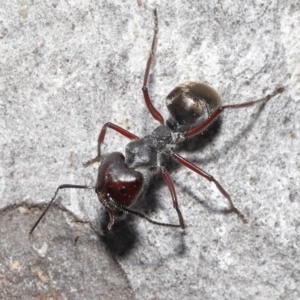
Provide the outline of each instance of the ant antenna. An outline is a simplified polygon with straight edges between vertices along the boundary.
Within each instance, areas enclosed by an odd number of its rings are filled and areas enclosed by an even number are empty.
[[[32,227],[29,233],[30,234],[32,234],[35,229],[40,222],[43,218],[48,210],[55,199],[57,195],[59,190],[62,189],[70,188],[83,189],[95,189],[95,187],[86,186],[82,185],[75,185],[67,184],[63,184],[58,187],[53,197],[43,212],[35,223]]]

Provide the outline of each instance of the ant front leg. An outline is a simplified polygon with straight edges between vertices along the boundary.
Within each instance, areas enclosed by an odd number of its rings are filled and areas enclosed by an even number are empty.
[[[264,103],[268,101],[270,99],[278,94],[282,93],[284,90],[283,86],[275,90],[272,94],[270,94],[263,98],[255,101],[251,101],[239,104],[226,105],[222,106],[221,106],[214,111],[204,122],[193,128],[192,128],[184,133],[184,137],[191,137],[197,135],[201,133],[210,126],[225,109],[236,109],[240,108],[249,107],[259,103]]]
[[[181,225],[166,223],[156,221],[149,218],[143,213],[124,207],[121,208],[121,209],[126,212],[137,216],[146,220],[151,223],[155,225],[167,227],[177,228],[182,226]]]
[[[85,163],[83,163],[83,166],[86,167],[96,162],[99,162],[101,159],[101,144],[103,143],[105,136],[107,128],[110,128],[114,130],[128,138],[132,140],[139,140],[139,137],[120,127],[119,126],[109,122],[103,126],[98,138],[97,152],[97,156],[94,158],[90,160]]]
[[[217,180],[212,176],[201,169],[195,165],[191,162],[182,157],[176,153],[172,153],[172,154],[177,161],[188,168],[205,178],[210,181],[213,182],[222,194],[228,201],[230,206],[230,210],[235,213],[241,218],[244,223],[248,222],[244,215],[235,207],[232,201],[230,196]]]
[[[149,96],[147,84],[148,82],[149,74],[153,56],[154,56],[155,46],[157,38],[158,27],[158,23],[157,12],[155,8],[154,10],[154,20],[155,24],[154,33],[153,37],[152,44],[146,67],[145,72],[142,90],[143,92],[145,101],[147,108],[155,120],[159,121],[163,126],[164,122],[164,118],[162,116],[153,105],[151,100]]]
[[[184,221],[180,210],[178,206],[178,202],[176,193],[174,185],[172,180],[169,174],[165,168],[164,167],[160,167],[160,170],[162,174],[166,184],[168,186],[173,202],[173,206],[175,209],[177,213],[179,221],[180,227],[180,228],[184,229],[185,227]]]

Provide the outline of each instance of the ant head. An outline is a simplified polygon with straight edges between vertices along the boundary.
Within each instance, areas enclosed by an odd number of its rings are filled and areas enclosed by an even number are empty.
[[[114,152],[104,158],[99,168],[96,188],[96,192],[103,205],[112,213],[118,208],[127,207],[134,203],[135,201],[141,193],[144,185],[144,178],[141,173],[129,167],[125,162],[124,155],[118,152]],[[121,209],[117,209],[118,212]]]
[[[195,82],[186,82],[179,85],[170,92],[166,99],[166,104],[171,117],[167,122],[168,127],[177,132],[184,132],[206,120],[212,112],[216,110],[221,104],[221,99],[218,93],[212,88],[206,84]]]

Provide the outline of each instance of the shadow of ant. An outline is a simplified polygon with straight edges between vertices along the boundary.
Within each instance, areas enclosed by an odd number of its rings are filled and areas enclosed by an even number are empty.
[[[116,222],[111,230],[108,230],[107,225],[109,222],[109,215],[107,211],[102,211],[101,216],[98,217],[100,221],[98,225],[100,228],[96,230],[101,241],[105,244],[112,255],[116,257],[125,257],[129,254],[131,250],[137,246],[139,238],[138,237],[138,232],[135,227],[134,223],[133,216],[129,215],[124,219]]]

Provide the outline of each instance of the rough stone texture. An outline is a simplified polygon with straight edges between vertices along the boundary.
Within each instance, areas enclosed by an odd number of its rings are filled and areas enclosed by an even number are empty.
[[[124,271],[106,249],[99,242],[97,235],[86,224],[76,222],[68,214],[56,209],[52,210],[47,221],[39,233],[35,236],[28,237],[28,229],[32,224],[32,218],[37,216],[40,210],[31,210],[22,206],[7,211],[1,215],[0,224],[0,235],[1,243],[0,247],[1,299],[130,299],[133,293]]]
[[[135,1],[11,1],[3,0],[0,9],[0,191],[1,227],[0,272],[1,299],[186,299],[299,299],[300,263],[300,202],[300,144],[299,140],[300,108],[300,1],[145,1],[140,8]],[[147,134],[157,126],[145,107],[140,89],[153,31],[153,19],[151,9],[158,8],[159,32],[156,56],[151,72],[149,88],[154,105],[167,117],[164,98],[177,84],[190,80],[202,81],[217,89],[226,104],[258,99],[280,86],[286,87],[284,93],[271,100],[264,106],[226,112],[209,133],[180,147],[178,151],[218,179],[231,196],[237,207],[246,214],[250,224],[244,225],[235,215],[223,213],[227,203],[213,185],[183,167],[173,164],[169,165],[187,227],[185,231],[154,226],[136,217],[130,217],[116,225],[112,233],[104,229],[108,221],[93,191],[68,190],[60,192],[55,205],[29,241],[27,233],[37,217],[35,206],[48,203],[58,185],[64,183],[95,184],[97,165],[84,169],[81,164],[95,155],[97,137],[102,125],[109,120],[140,136]],[[154,219],[177,222],[168,190],[158,176],[153,182],[145,198],[139,208]],[[124,151],[127,139],[110,130],[102,152]]]

